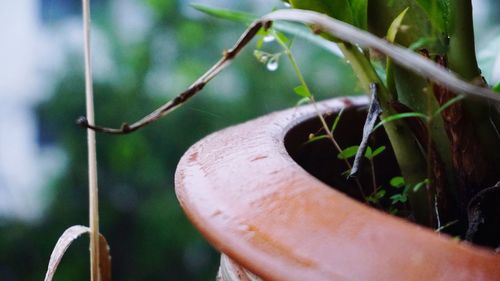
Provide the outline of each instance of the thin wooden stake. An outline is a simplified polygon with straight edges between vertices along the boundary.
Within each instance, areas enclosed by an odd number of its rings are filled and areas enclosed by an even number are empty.
[[[89,215],[90,237],[90,253],[91,275],[91,281],[100,281],[99,258],[100,249],[99,248],[99,225],[98,202],[97,168],[96,151],[95,130],[87,129],[88,162],[89,180]],[[86,112],[87,118],[91,124],[94,124],[94,110],[93,95],[92,72],[92,67],[90,41],[91,34],[90,27],[90,0],[82,0],[83,12],[84,49],[85,73]]]

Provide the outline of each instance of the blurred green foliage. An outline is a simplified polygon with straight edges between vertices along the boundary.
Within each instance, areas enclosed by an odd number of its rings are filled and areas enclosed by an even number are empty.
[[[189,146],[209,133],[278,109],[294,106],[299,99],[292,91],[299,84],[289,64],[283,56],[278,71],[270,72],[254,58],[251,45],[235,61],[232,66],[218,77],[198,96],[168,117],[138,132],[125,136],[98,135],[97,140],[99,171],[101,230],[108,240],[111,247],[114,280],[213,280],[218,266],[218,253],[210,247],[185,217],[176,199],[174,189],[174,174],[176,163]],[[149,0],[141,3],[154,14],[152,26],[139,42],[128,43],[121,40],[110,20],[111,6],[101,5],[94,22],[104,32],[112,47],[111,59],[116,67],[111,80],[96,79],[95,88],[96,119],[98,124],[118,126],[124,121],[135,121],[175,95],[187,86],[218,60],[224,48],[229,48],[244,30],[244,26],[203,16],[187,17],[182,10],[180,1],[162,0]],[[0,222],[0,281],[42,280],[52,249],[61,233],[72,224],[88,225],[86,132],[74,124],[75,119],[85,113],[82,57],[74,54],[57,80],[53,96],[36,108],[42,141],[59,146],[66,153],[67,163],[60,177],[52,180],[46,195],[51,204],[41,220],[34,223],[26,223],[12,220]],[[297,40],[293,45],[299,64],[317,98],[360,93],[350,68],[342,60]],[[55,280],[89,280],[88,239],[81,239],[72,245],[55,275]],[[163,70],[155,83],[148,83],[156,69]],[[242,9],[250,9],[249,5],[241,4]]]

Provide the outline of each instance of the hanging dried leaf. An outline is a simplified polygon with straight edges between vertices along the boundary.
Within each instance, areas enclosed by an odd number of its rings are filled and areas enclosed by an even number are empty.
[[[362,139],[358,149],[356,155],[349,177],[356,177],[357,174],[362,161],[363,160],[369,137],[373,130],[377,120],[382,111],[377,99],[377,85],[374,83],[370,85],[371,93],[371,101],[366,120],[364,126]]]
[[[99,263],[100,269],[101,281],[111,281],[111,261],[110,248],[108,243],[105,237],[101,234],[99,235],[100,251],[99,255],[100,265]]]
[[[70,227],[61,235],[54,248],[50,258],[48,267],[44,281],[51,281],[55,273],[62,258],[72,242],[84,234],[89,234],[90,230],[87,226],[76,225]],[[111,259],[108,244],[104,236],[100,233],[100,261],[101,281],[111,281]]]

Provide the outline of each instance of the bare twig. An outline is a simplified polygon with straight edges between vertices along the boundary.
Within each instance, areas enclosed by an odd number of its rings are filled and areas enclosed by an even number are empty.
[[[149,124],[168,114],[198,93],[206,84],[226,67],[231,61],[250,41],[262,27],[269,27],[273,21],[282,20],[314,25],[316,29],[332,35],[346,42],[368,48],[372,48],[392,58],[394,62],[433,81],[443,85],[453,91],[466,94],[472,97],[477,97],[498,103],[500,102],[500,96],[489,90],[464,81],[450,71],[423,57],[407,49],[388,42],[353,26],[316,12],[296,9],[276,10],[264,16],[260,19],[255,21],[243,34],[231,50],[226,51],[220,60],[185,91],[150,114],[131,125],[125,123],[119,128],[108,128],[96,126],[84,117],[79,118],[77,122],[81,126],[101,132],[115,134],[123,134],[132,132]]]
[[[96,131],[113,134],[126,134],[137,130],[159,119],[168,114],[191,98],[204,88],[205,85],[230,64],[230,63],[239,53],[255,36],[261,28],[268,29],[271,25],[271,21],[256,21],[244,32],[240,38],[231,49],[224,52],[222,58],[198,79],[185,91],[180,94],[175,98],[166,103],[148,115],[136,122],[130,125],[125,123],[119,128],[109,128],[93,125],[94,123],[84,117],[80,117],[77,121],[78,124],[84,127],[92,129]]]

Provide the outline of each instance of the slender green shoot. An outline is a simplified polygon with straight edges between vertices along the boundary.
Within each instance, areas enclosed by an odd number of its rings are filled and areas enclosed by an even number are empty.
[[[285,54],[288,58],[297,77],[300,83],[300,85],[294,89],[296,93],[305,98],[308,98],[310,102],[313,106],[324,129],[328,138],[332,143],[337,151],[341,154],[342,149],[336,140],[325,119],[317,106],[315,99],[310,90],[301,71],[295,58],[291,51],[289,42],[283,40],[284,36],[282,34],[278,34],[272,27],[269,31],[271,35],[275,38],[277,43],[283,48]],[[361,184],[358,179],[354,179],[359,191],[363,198],[366,198]],[[343,159],[345,163],[350,171],[353,167],[347,159]],[[338,126],[334,122],[334,127]]]

